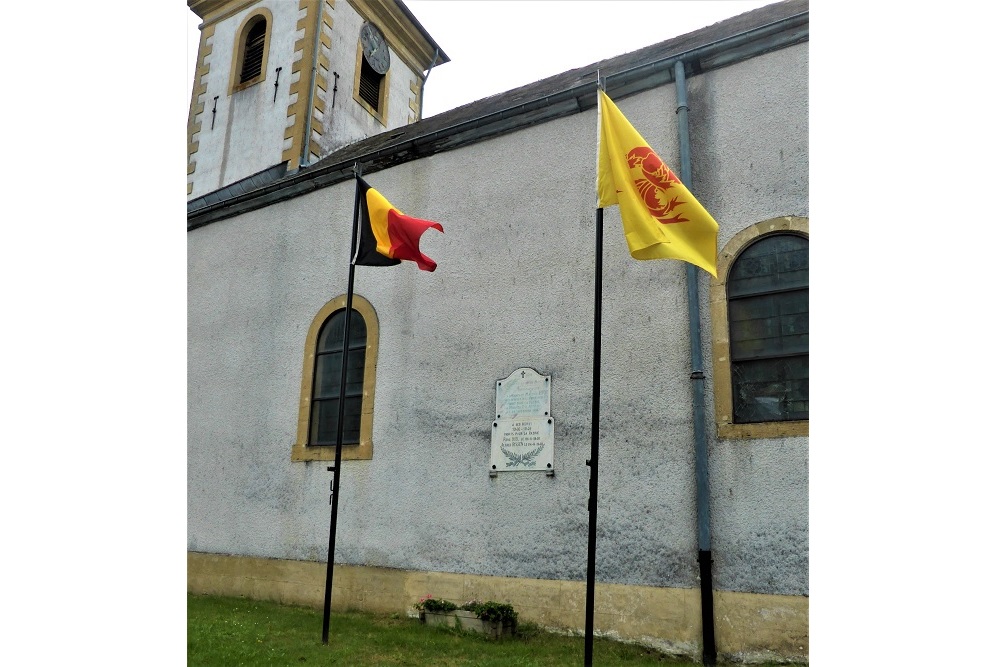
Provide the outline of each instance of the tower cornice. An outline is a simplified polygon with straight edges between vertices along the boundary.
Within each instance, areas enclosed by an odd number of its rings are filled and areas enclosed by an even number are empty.
[[[450,61],[448,57],[405,6],[396,0],[347,0],[359,14],[375,23],[391,43],[392,48],[416,71],[421,72]]]
[[[210,23],[218,21],[260,2],[262,0],[187,0],[188,8],[206,23]]]

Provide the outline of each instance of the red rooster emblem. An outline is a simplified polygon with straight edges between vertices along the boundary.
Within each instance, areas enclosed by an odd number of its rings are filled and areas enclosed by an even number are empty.
[[[689,221],[679,212],[674,213],[674,209],[687,202],[678,201],[678,196],[670,196],[669,190],[676,184],[680,184],[679,180],[648,145],[632,149],[626,157],[638,191],[651,215],[663,224],[669,224]]]

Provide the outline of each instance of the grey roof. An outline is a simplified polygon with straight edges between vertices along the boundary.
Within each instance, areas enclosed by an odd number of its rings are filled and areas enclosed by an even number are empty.
[[[252,175],[232,183],[218,190],[206,194],[189,203],[189,211],[226,201],[247,193],[253,192],[269,184],[281,179],[287,172],[287,162],[283,162]]]
[[[674,62],[683,60],[686,77],[808,40],[808,0],[784,0],[653,45],[578,68],[432,116],[411,124],[375,135],[344,147],[310,165],[249,192],[229,193],[229,198],[208,203],[208,195],[188,203],[188,230],[354,177],[353,165],[360,161],[366,174],[595,107],[598,69],[607,93],[615,100],[674,81]]]

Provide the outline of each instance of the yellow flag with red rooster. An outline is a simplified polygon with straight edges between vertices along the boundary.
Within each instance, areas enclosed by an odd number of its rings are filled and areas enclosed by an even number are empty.
[[[603,91],[598,89],[598,109],[600,132],[598,152],[597,181],[598,208],[618,204],[630,255],[636,259],[680,259],[701,268],[716,276],[718,224],[679,179],[657,155]]]

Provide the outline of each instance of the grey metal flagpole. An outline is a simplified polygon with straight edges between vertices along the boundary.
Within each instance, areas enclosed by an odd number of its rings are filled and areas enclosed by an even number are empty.
[[[355,267],[355,254],[357,249],[358,221],[360,206],[360,181],[361,169],[360,164],[356,163],[354,169],[356,185],[352,231],[349,271],[341,365],[341,371],[335,463],[332,468],[328,467],[334,474],[330,495],[331,513],[325,587],[322,635],[322,644],[328,644],[332,593],[332,587],[336,534],[339,494],[344,422],[345,395],[351,317],[353,304],[353,294]]]

